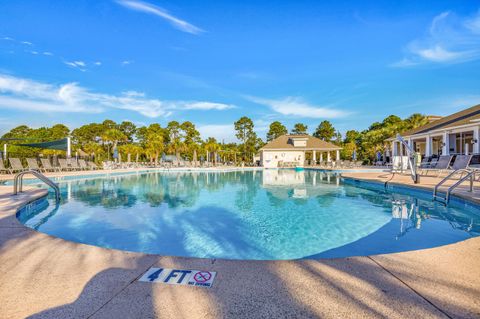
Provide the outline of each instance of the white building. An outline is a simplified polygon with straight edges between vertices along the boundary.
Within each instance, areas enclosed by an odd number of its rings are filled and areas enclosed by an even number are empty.
[[[283,135],[273,140],[260,149],[260,162],[263,167],[270,168],[285,167],[304,166],[307,155],[308,153],[313,163],[324,162],[324,161],[331,162],[334,155],[336,160],[339,160],[341,147],[306,134],[301,135]]]
[[[404,132],[401,135],[415,151],[419,153],[424,157],[445,155],[472,154],[480,154],[480,148],[479,140],[480,130],[480,104],[445,117],[436,117],[427,124],[418,128]],[[402,144],[392,140],[392,152],[393,156],[405,155]]]

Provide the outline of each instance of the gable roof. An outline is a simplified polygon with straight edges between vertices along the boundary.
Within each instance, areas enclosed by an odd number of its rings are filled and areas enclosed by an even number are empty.
[[[425,133],[429,131],[440,129],[445,129],[468,124],[472,124],[472,120],[480,120],[480,104],[474,106],[450,115],[431,122],[427,124],[401,133],[402,136],[408,136]]]
[[[301,150],[308,149],[323,150],[327,151],[332,150],[341,150],[342,148],[338,146],[315,137],[305,134],[299,134],[297,135],[283,135],[271,141],[262,147],[260,150]],[[307,139],[306,146],[298,147],[294,147],[292,138],[296,138]]]

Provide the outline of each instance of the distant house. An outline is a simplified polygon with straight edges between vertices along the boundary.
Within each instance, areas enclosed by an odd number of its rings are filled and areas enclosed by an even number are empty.
[[[329,162],[332,160],[332,153],[335,153],[336,160],[340,160],[340,153],[341,147],[312,136],[304,134],[300,135],[283,135],[273,140],[260,149],[260,161],[261,165],[267,168],[285,167],[304,166],[307,153],[310,153],[313,162],[322,162],[325,160]]]
[[[415,151],[419,153],[424,157],[445,155],[468,154],[480,154],[480,148],[479,139],[480,133],[480,104],[445,117],[430,117],[429,123],[420,127],[401,133],[401,135]],[[394,137],[388,140],[392,142],[392,152],[394,156],[402,155],[403,151],[400,143],[396,141]]]

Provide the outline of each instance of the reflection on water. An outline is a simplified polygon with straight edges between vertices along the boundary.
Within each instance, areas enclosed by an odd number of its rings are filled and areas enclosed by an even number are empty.
[[[425,248],[458,241],[480,234],[479,212],[469,213],[462,207],[444,207],[428,200],[405,195],[386,193],[377,189],[364,189],[342,184],[338,176],[321,171],[265,170],[261,171],[213,172],[196,172],[142,173],[124,176],[67,181],[61,183],[62,201],[56,207],[52,201],[27,206],[19,215],[19,220],[34,229],[70,240],[111,248],[171,255],[243,259],[286,259],[308,257],[334,257],[373,254]]]

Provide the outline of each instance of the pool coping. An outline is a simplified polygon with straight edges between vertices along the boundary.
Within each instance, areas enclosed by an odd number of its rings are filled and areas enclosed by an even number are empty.
[[[381,188],[388,191],[395,191],[397,190],[401,192],[404,191],[419,192],[425,195],[433,196],[433,192],[434,188],[430,186],[418,184],[409,184],[407,185],[399,182],[393,181],[385,182],[377,180],[365,178],[348,176],[343,175],[349,173],[341,173],[340,175],[343,180],[347,180],[357,182],[353,184],[356,186],[363,187],[360,185],[370,184],[379,186],[383,186]],[[450,197],[450,201],[454,202],[458,204],[470,204],[480,209],[480,198],[476,198],[465,192],[464,191],[460,192],[455,191],[451,193]],[[440,194],[446,194],[441,188],[438,192]]]
[[[161,263],[162,258],[172,258],[175,260],[182,260],[187,263],[213,264],[216,260],[211,259],[176,257],[172,257],[131,252],[127,252],[119,250],[103,248],[69,241],[36,231],[25,226],[16,218],[17,213],[28,204],[43,198],[47,196],[48,192],[44,189],[26,187],[25,192],[17,197],[9,196],[12,201],[7,209],[6,217],[13,218],[16,224],[9,227],[20,229],[29,236],[35,236],[51,238],[57,246],[80,247],[87,251],[91,251],[95,250],[101,254],[112,254],[123,256],[130,258],[146,258],[150,261],[154,259],[153,265]],[[411,255],[421,254],[430,251],[434,251],[436,255],[441,255],[450,251],[455,246],[464,246],[469,242],[467,246],[480,247],[480,238],[474,238],[461,242],[439,247],[410,252],[404,252],[385,255],[380,255],[361,257],[355,257],[327,259],[322,259],[321,263],[350,263],[356,260],[363,260],[368,259],[387,272],[391,276],[405,285],[416,294],[432,305],[435,310],[448,316],[451,310],[448,306],[444,307],[436,302],[431,302],[429,296],[424,296],[422,292],[409,286],[413,284],[405,281],[397,274],[387,267],[395,267],[390,265],[391,262],[395,263],[400,259],[409,259]],[[217,260],[229,264],[235,269],[235,265],[249,265],[253,266],[260,265],[279,265],[292,264],[296,265],[301,264],[315,262],[314,260],[263,261]],[[0,205],[0,216],[3,215],[2,207],[6,207],[3,201]],[[475,307],[473,310],[469,309],[467,313],[475,313],[480,310]],[[474,279],[477,280],[480,275],[474,272]],[[107,302],[110,302],[116,297],[114,296]],[[3,253],[0,249],[0,259]],[[3,310],[0,305],[0,312]],[[133,285],[131,281],[129,285]]]

